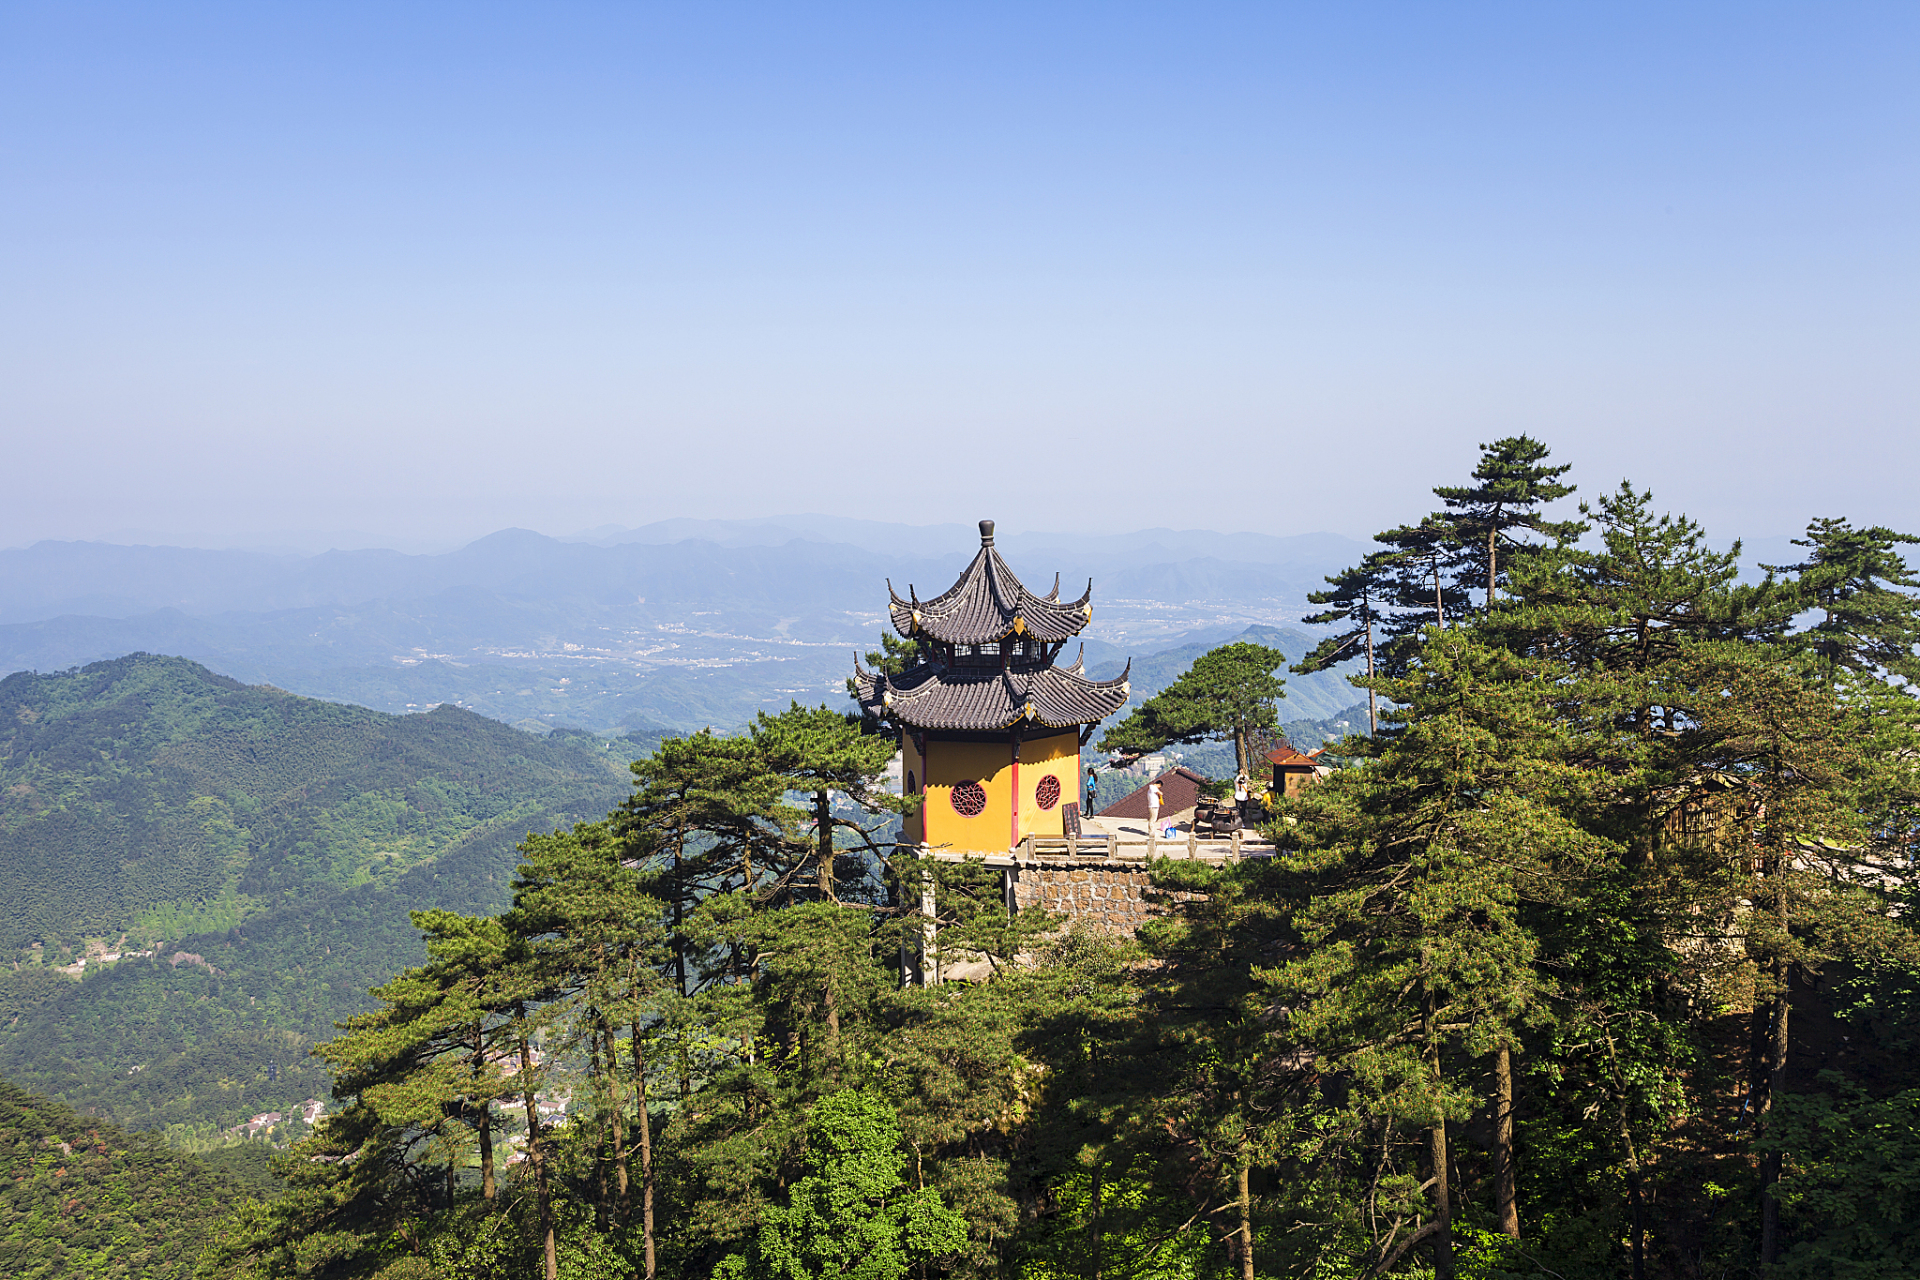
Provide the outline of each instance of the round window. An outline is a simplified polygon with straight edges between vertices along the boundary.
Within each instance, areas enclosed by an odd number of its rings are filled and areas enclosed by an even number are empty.
[[[984,788],[980,783],[973,781],[962,781],[952,788],[951,799],[954,810],[961,816],[970,818],[979,816],[986,808],[987,798]]]
[[[1052,775],[1047,775],[1041,779],[1036,789],[1036,802],[1041,810],[1051,810],[1058,804],[1061,796],[1061,786],[1058,778]]]

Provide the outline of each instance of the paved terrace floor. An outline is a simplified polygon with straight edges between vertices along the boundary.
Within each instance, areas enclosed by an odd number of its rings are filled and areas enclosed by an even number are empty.
[[[1108,817],[1083,818],[1082,837],[1073,848],[1063,837],[1033,838],[1008,851],[962,852],[944,849],[930,850],[935,858],[945,861],[976,860],[991,866],[1008,866],[1030,861],[1056,861],[1067,859],[1094,861],[1113,860],[1143,862],[1149,856],[1183,858],[1188,856],[1215,862],[1250,856],[1271,856],[1275,847],[1255,829],[1242,829],[1237,842],[1228,836],[1192,836],[1193,808],[1161,815],[1161,830],[1171,823],[1176,830],[1172,838],[1160,837],[1150,842],[1147,823],[1143,820]]]

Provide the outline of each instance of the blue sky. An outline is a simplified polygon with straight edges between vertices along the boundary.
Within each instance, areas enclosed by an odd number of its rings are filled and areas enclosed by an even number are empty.
[[[450,542],[512,524],[556,533],[663,518],[827,511],[928,522],[995,514],[1007,528],[1183,527],[1365,535],[1427,509],[1426,488],[1464,475],[1479,441],[1524,430],[1547,440],[1591,493],[1629,475],[1726,535],[1788,533],[1820,513],[1914,528],[1915,413],[1920,407],[1920,7],[1901,5],[361,5],[11,4],[0,7],[0,420],[12,474],[0,545],[138,530],[184,542],[298,530],[355,530],[397,542]]]

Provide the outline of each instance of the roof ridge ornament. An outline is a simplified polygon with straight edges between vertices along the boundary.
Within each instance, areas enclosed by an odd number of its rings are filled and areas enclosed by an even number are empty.
[[[1010,635],[1049,645],[1061,643],[1090,623],[1091,580],[1081,599],[1060,601],[1058,586],[1045,597],[1035,595],[1024,586],[993,545],[993,521],[986,520],[982,524],[982,545],[955,583],[943,593],[922,602],[913,583],[904,599],[890,584],[890,620],[901,637],[921,636],[946,645],[979,645],[1005,641]]]

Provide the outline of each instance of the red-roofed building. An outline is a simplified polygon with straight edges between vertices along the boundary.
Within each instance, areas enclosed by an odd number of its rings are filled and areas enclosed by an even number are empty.
[[[1169,815],[1193,808],[1207,779],[1184,766],[1177,766],[1158,775],[1147,784],[1109,805],[1095,816],[1145,821],[1149,818],[1148,799],[1148,785],[1155,781],[1161,783],[1163,796],[1161,815]]]
[[[1296,798],[1329,770],[1318,764],[1319,749],[1309,753],[1301,753],[1289,744],[1284,744],[1270,752],[1267,758],[1273,769],[1272,790],[1276,796],[1289,799]]]

